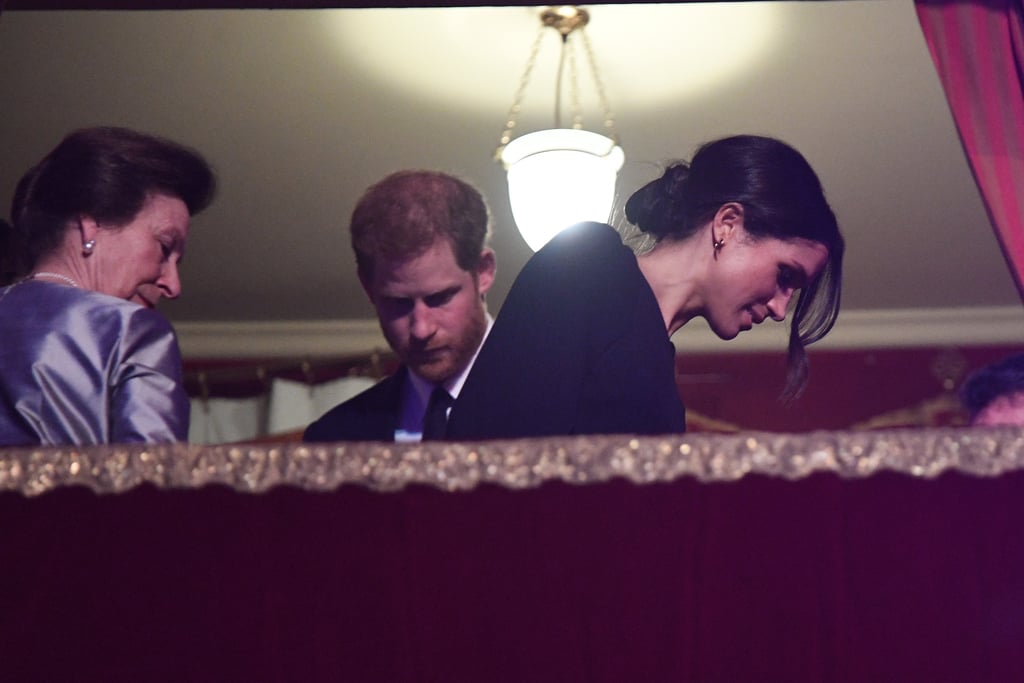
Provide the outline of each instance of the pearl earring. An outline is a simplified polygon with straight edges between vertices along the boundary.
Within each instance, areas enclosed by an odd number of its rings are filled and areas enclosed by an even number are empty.
[[[91,239],[83,243],[83,255],[88,256],[92,254],[94,250],[96,242],[95,239]]]

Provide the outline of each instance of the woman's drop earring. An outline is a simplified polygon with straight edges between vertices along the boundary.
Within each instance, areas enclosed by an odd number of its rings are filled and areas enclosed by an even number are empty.
[[[83,243],[83,256],[89,256],[93,253],[96,243],[95,239],[91,239]]]

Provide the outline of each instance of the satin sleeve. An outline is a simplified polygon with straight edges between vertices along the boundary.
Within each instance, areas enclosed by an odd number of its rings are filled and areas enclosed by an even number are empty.
[[[189,401],[184,388],[181,355],[175,334],[169,322],[159,313],[140,307],[127,319],[117,351],[111,359],[109,388],[110,392],[109,405],[110,439],[113,443],[186,441],[189,427]]]

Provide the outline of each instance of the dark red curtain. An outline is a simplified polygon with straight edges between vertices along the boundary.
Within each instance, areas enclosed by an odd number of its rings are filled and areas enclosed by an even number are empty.
[[[1024,4],[1021,0],[916,0],[917,15],[947,98],[964,148],[990,218],[1020,292],[1024,298],[1024,142]]]
[[[932,481],[888,472],[855,481],[822,474],[795,481],[753,475],[732,483],[701,483],[691,479],[642,486],[622,481],[583,485],[549,482],[535,489],[514,491],[489,485],[462,494],[417,487],[398,493],[375,493],[350,484],[327,494],[282,487],[258,496],[215,487],[162,491],[146,486],[121,495],[96,495],[82,488],[66,488],[34,498],[0,492],[0,678],[6,681],[334,681],[412,683],[763,681],[861,683],[868,681],[1012,681],[1024,670],[1024,471],[991,478],[948,473]]]

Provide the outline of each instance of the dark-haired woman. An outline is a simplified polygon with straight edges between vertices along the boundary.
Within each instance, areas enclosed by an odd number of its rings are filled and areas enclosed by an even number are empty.
[[[199,154],[177,143],[122,128],[90,128],[73,132],[20,180],[13,197],[10,223],[0,221],[0,351],[0,445],[71,444],[186,441],[190,408],[182,383],[181,359],[175,335],[168,321],[153,309],[161,297],[174,298],[182,291],[177,268],[188,238],[190,216],[204,209],[212,199],[215,183],[211,168]]]
[[[806,346],[827,334],[838,315],[844,242],[816,174],[799,152],[779,140],[758,136],[734,136],[702,145],[689,164],[679,162],[628,198],[625,216],[648,243],[636,252],[624,246],[618,233],[608,225],[587,222],[567,229],[534,255],[518,276],[452,410],[448,437],[461,440],[603,433],[659,434],[685,431],[685,413],[675,380],[675,351],[669,338],[689,320],[702,316],[719,338],[730,339],[767,319],[783,321],[794,293],[802,291],[793,311],[789,345],[789,379],[785,394],[797,395],[807,378]]]

